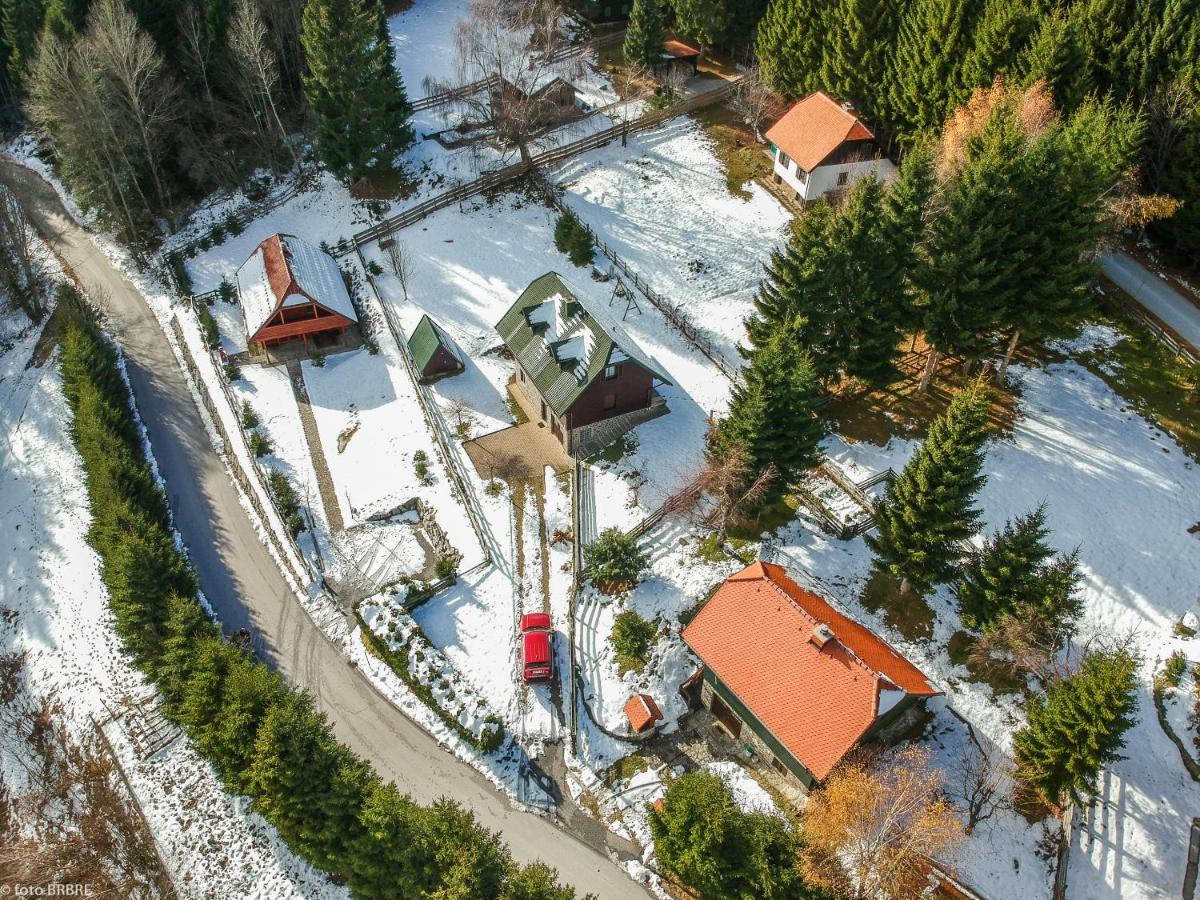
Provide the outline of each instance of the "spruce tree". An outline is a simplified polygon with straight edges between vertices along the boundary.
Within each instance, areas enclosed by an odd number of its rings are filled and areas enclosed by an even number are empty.
[[[317,866],[330,871],[346,871],[350,869],[353,848],[363,832],[359,817],[371,781],[368,768],[333,738],[324,716],[314,710],[309,696],[292,692],[281,702],[271,707],[258,731],[250,773],[257,808],[299,854]]]
[[[978,4],[977,0],[912,0],[901,19],[887,80],[887,89],[884,104],[886,125],[907,140],[913,140],[921,132],[941,126],[961,91],[961,63],[968,47]]]
[[[1045,565],[1055,554],[1046,542],[1049,532],[1045,525],[1045,505],[1006,523],[964,566],[963,577],[955,589],[960,617],[966,627],[976,630],[987,630],[1003,615],[1023,604],[1033,604],[1040,596],[1039,581]]]
[[[353,896],[370,900],[388,900],[393,897],[420,897],[428,885],[422,880],[431,862],[422,856],[420,831],[423,826],[423,811],[406,795],[401,795],[395,786],[373,779],[368,786],[359,821],[362,830],[352,849],[352,861],[349,882]]]
[[[1088,654],[1079,673],[1051,685],[1044,695],[1033,695],[1026,705],[1027,725],[1015,735],[1014,742],[1018,774],[1025,782],[1039,791],[1049,802],[1058,804],[1068,797],[1079,803],[1094,792],[1097,778],[1103,766],[1116,761],[1125,742],[1124,734],[1135,721],[1137,659],[1126,651]]]
[[[718,454],[743,450],[747,455],[756,477],[773,464],[777,474],[771,484],[763,505],[783,495],[794,478],[818,463],[820,456],[819,444],[824,432],[823,424],[814,414],[818,392],[818,382],[808,355],[789,335],[780,335],[762,348],[754,352],[750,364],[743,371],[742,381],[734,387],[728,415],[718,426],[716,448]]]
[[[1045,82],[1052,95],[1057,109],[1064,113],[1071,113],[1083,100],[1088,90],[1086,54],[1075,21],[1068,13],[1059,9],[1042,18],[1039,26],[1022,52],[1016,64],[1020,85],[1026,87],[1040,80]]]
[[[219,640],[219,630],[194,598],[174,596],[169,601],[161,652],[156,667],[156,682],[170,714],[174,718],[185,697],[186,685],[193,672],[197,646],[204,640]]]
[[[893,0],[835,0],[829,19],[838,24],[828,34],[820,71],[820,80],[823,87],[836,98],[854,103],[869,120],[879,115],[879,94],[885,82],[889,57],[895,42],[899,20],[899,13]]]
[[[72,39],[84,29],[91,0],[48,0],[44,20],[44,32],[65,40]]]
[[[885,497],[876,507],[876,531],[865,538],[882,568],[903,580],[903,587],[926,593],[933,585],[950,580],[956,573],[961,555],[960,543],[976,532],[980,513],[973,505],[977,494],[987,478],[983,475],[984,445],[988,436],[989,392],[983,381],[976,381],[959,391],[953,398],[946,412],[932,423],[925,442],[889,488]]]
[[[1200,259],[1200,108],[1193,115],[1183,135],[1171,153],[1162,184],[1166,192],[1183,201],[1183,205],[1172,217],[1155,222],[1151,227],[1154,234],[1167,242],[1181,259]]]
[[[1021,51],[1026,45],[1037,27],[1042,11],[1038,2],[1031,3],[1020,0],[986,0],[981,14],[972,34],[969,48],[964,56],[958,83],[960,90],[951,99],[953,106],[964,102],[975,88],[991,86],[998,76],[1007,76],[1014,67]]]
[[[37,41],[43,26],[45,0],[0,0],[0,25],[8,54],[6,62],[7,74],[18,91],[22,90],[25,75],[36,51]]]
[[[731,7],[742,0],[672,0],[675,12],[676,30],[701,42],[701,46],[719,44],[725,40],[728,28],[732,18]]]
[[[265,666],[248,657],[238,648],[224,643],[221,650],[227,658],[227,666],[220,688],[220,709],[217,719],[197,734],[197,744],[203,754],[217,766],[226,785],[237,793],[249,793],[253,787],[250,772],[258,730],[271,708],[283,700],[287,690],[278,675]]]
[[[629,65],[651,68],[660,61],[663,52],[664,26],[660,0],[635,0],[630,15],[622,50],[626,61]]]
[[[879,261],[881,292],[879,303],[880,315],[895,320],[895,327],[901,330],[912,330],[917,322],[914,304],[915,280],[920,262],[920,247],[924,240],[929,203],[936,186],[932,144],[926,141],[916,145],[906,153],[896,177],[890,184],[884,200],[880,225],[883,248]]]
[[[304,81],[306,98],[317,119],[317,145],[323,162],[334,175],[347,182],[388,175],[396,170],[396,157],[412,144],[414,136],[409,120],[412,111],[399,75],[394,66],[390,44],[382,40],[379,20],[383,8],[372,0],[310,0],[303,10],[302,37],[308,68]]]
[[[759,24],[756,51],[762,77],[775,92],[790,98],[801,97],[821,87],[819,77],[828,43],[828,32],[825,26],[827,3],[822,0],[771,0]]]
[[[762,349],[778,335],[803,328],[808,347],[817,347],[819,352],[830,343],[828,335],[832,333],[835,310],[830,308],[828,301],[831,292],[828,276],[833,245],[831,234],[836,213],[829,204],[819,203],[810,207],[794,222],[792,234],[785,249],[773,251],[754,303],[754,313],[745,321],[749,348]],[[742,355],[750,359],[751,351],[743,348]]]
[[[501,900],[574,900],[575,894],[573,889],[561,885],[558,881],[558,874],[555,869],[542,862],[535,862],[526,865],[517,870],[508,878],[501,895]]]
[[[471,813],[452,801],[444,798],[422,810],[422,821],[417,848],[420,859],[429,861],[422,882],[428,897],[497,897],[512,868],[512,860],[507,854],[498,834],[479,827]]]

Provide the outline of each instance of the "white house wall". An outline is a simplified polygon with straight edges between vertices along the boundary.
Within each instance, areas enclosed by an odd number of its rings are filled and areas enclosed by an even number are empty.
[[[801,200],[814,200],[839,187],[838,180],[842,172],[847,174],[846,184],[850,185],[871,172],[876,172],[879,178],[885,181],[892,177],[896,170],[894,165],[886,158],[818,167],[811,172],[805,181],[805,174],[790,157],[786,168],[780,164],[778,151],[776,151],[773,170],[791,190],[797,193]]]

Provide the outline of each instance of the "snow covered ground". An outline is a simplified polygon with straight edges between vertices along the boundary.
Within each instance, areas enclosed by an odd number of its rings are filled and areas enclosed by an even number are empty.
[[[1172,625],[1197,604],[1196,585],[1200,580],[1200,545],[1192,529],[1200,503],[1200,471],[1168,436],[1132,411],[1103,381],[1071,361],[1039,368],[1018,368],[1020,416],[1011,437],[989,444],[980,504],[989,531],[1045,501],[1053,546],[1064,552],[1079,546],[1085,608],[1080,630],[1119,639],[1142,655],[1138,721],[1127,737],[1128,755],[1103,776],[1093,839],[1071,853],[1070,885],[1082,898],[1155,897],[1176,893],[1182,881],[1191,818],[1200,814],[1200,790],[1183,769],[1176,750],[1159,728],[1149,694],[1155,663],[1177,648],[1196,659],[1200,641],[1175,638]],[[872,560],[862,538],[841,543],[798,521],[782,534],[779,562],[831,593],[852,615],[887,637],[946,691],[946,703],[973,724],[980,737],[1011,753],[1011,738],[1023,719],[1015,696],[995,697],[988,686],[967,681],[967,671],[952,664],[944,648],[959,624],[950,592],[943,587],[928,599],[934,617],[931,640],[909,641],[883,616],[858,603]],[[998,896],[1045,896],[1050,884],[1047,869],[1031,852],[1041,831],[1010,812],[980,826],[956,860],[968,882]],[[895,438],[885,447],[845,443],[835,435],[825,442],[825,451],[851,474],[890,466],[899,471],[919,444]],[[966,731],[946,711],[938,711],[932,732],[942,762],[962,752]],[[1106,329],[1092,328],[1062,349],[1082,349],[1088,342],[1120,339]]]
[[[102,722],[128,698],[144,696],[148,686],[122,655],[106,604],[96,556],[84,541],[90,517],[80,461],[69,441],[70,418],[57,371],[53,367],[24,369],[37,334],[32,331],[0,358],[0,428],[6,438],[0,448],[0,533],[5,534],[3,576],[0,580],[0,648],[5,654],[25,652],[24,687],[31,695],[55,697],[75,735],[83,735],[93,719]],[[224,793],[213,771],[183,737],[152,758],[136,760],[115,723],[107,728],[181,897],[344,897],[346,892],[290,853],[273,830],[243,802]],[[0,736],[3,779],[10,785],[21,783],[7,734]]]

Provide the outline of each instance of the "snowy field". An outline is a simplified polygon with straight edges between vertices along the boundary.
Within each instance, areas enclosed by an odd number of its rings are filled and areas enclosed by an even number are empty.
[[[1085,608],[1079,632],[1119,639],[1142,655],[1138,721],[1127,737],[1129,756],[1103,775],[1093,834],[1072,850],[1070,878],[1073,894],[1093,899],[1173,896],[1182,882],[1191,817],[1200,815],[1200,788],[1187,776],[1175,748],[1160,729],[1151,701],[1150,684],[1156,665],[1178,647],[1192,660],[1200,656],[1200,641],[1175,638],[1172,625],[1197,605],[1196,585],[1200,582],[1200,547],[1193,528],[1200,508],[1200,471],[1169,437],[1133,412],[1107,385],[1075,362],[1019,369],[1020,415],[1012,437],[989,443],[980,503],[988,532],[1045,501],[1053,546],[1063,553],[1079,546]],[[1011,737],[1023,721],[1016,696],[994,697],[988,686],[967,681],[968,672],[950,662],[944,647],[959,626],[951,592],[943,587],[928,599],[934,616],[932,640],[909,642],[883,617],[858,604],[872,562],[862,537],[841,543],[798,521],[783,533],[779,563],[833,595],[853,616],[878,631],[923,669],[947,695],[944,703],[971,722],[979,737],[1011,753]],[[1009,812],[981,825],[956,860],[968,882],[998,896],[1046,896],[1050,875],[1032,851],[1042,829]],[[827,453],[853,475],[890,466],[899,471],[919,444],[895,438],[885,447],[845,443],[835,435],[824,443]],[[947,763],[963,751],[967,731],[945,710],[938,711],[932,733],[938,760]],[[1092,327],[1066,350],[1118,338],[1106,329]]]
[[[106,604],[97,558],[84,541],[90,518],[80,461],[69,441],[69,413],[55,368],[23,368],[37,335],[32,331],[0,358],[0,424],[6,439],[0,450],[0,532],[6,536],[0,594],[0,648],[4,654],[26,653],[23,688],[32,696],[52,696],[62,704],[66,721],[76,736],[85,734],[92,720],[103,721],[128,698],[145,695],[148,686],[122,655]],[[213,771],[183,737],[152,758],[137,761],[122,739],[120,726],[107,726],[180,895],[201,898],[345,897],[346,892],[290,853],[269,825],[248,810],[248,804],[224,793]],[[22,783],[7,732],[0,739],[3,780],[11,786]]]

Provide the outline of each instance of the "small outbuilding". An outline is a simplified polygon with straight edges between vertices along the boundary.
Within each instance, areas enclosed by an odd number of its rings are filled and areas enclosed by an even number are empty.
[[[657,723],[663,720],[663,714],[654,700],[648,693],[636,693],[625,704],[624,710],[633,734],[641,734],[655,727]]]
[[[248,343],[270,351],[292,343],[305,351],[312,349],[331,350],[345,346],[348,331],[357,327],[357,318],[342,272],[331,255],[292,235],[275,234],[262,241],[236,273],[237,290],[245,324]]]
[[[698,66],[702,48],[678,39],[668,39],[663,41],[661,54],[659,63],[655,66],[655,70],[681,65],[690,67],[691,75],[695,76],[698,72]]]
[[[408,340],[408,345],[422,382],[429,383],[443,378],[461,373],[465,367],[462,357],[449,336],[426,314],[421,319]]]

